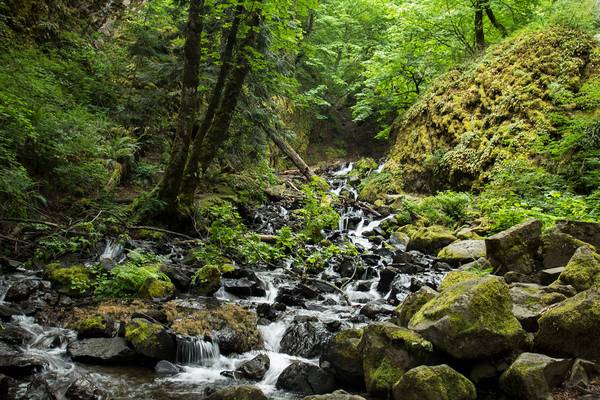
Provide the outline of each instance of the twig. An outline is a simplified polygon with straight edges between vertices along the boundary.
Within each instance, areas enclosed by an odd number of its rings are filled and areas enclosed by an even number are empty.
[[[23,243],[28,244],[28,242],[23,240],[7,236],[0,234],[0,238],[3,239],[14,242],[19,243]]]
[[[13,222],[29,223],[34,224],[40,224],[49,226],[57,228],[60,228],[61,226],[55,223],[39,220],[26,219],[18,218],[0,218],[0,221]]]
[[[127,226],[128,229],[137,230],[150,230],[154,231],[168,234],[185,238],[189,240],[194,240],[196,239],[188,235],[181,233],[160,228],[149,226]]]

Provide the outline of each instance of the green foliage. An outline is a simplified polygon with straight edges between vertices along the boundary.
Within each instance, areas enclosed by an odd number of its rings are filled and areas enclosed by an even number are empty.
[[[426,197],[419,201],[406,201],[405,204],[412,214],[417,215],[427,225],[441,225],[454,228],[465,223],[473,213],[470,209],[472,201],[471,195],[465,193],[448,191],[438,193],[434,196]]]
[[[303,224],[302,233],[312,240],[317,241],[322,239],[322,231],[325,229],[331,229],[336,228],[339,220],[339,215],[332,206],[332,199],[327,191],[328,187],[327,183],[319,178],[315,178],[310,182],[302,187],[303,196],[302,203],[303,207],[296,211],[302,220]]]

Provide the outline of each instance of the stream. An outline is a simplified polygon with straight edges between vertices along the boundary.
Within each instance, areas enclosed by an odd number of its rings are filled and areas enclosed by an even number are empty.
[[[25,356],[38,359],[54,392],[63,398],[70,383],[83,376],[111,394],[113,399],[180,399],[201,398],[206,389],[244,383],[255,384],[271,399],[297,399],[305,397],[277,390],[275,385],[281,372],[296,359],[319,365],[318,356],[305,358],[284,353],[281,344],[286,332],[297,321],[304,319],[315,320],[327,327],[335,326],[338,330],[362,326],[372,321],[388,319],[394,307],[410,293],[425,283],[436,287],[448,270],[447,266],[437,262],[434,258],[417,252],[406,252],[402,244],[391,244],[381,231],[380,224],[393,215],[377,216],[355,205],[358,194],[348,178],[354,164],[350,163],[335,171],[331,171],[327,176],[334,195],[347,199],[338,211],[341,216],[338,229],[328,234],[330,240],[336,242],[349,240],[357,246],[362,267],[360,273],[342,264],[329,265],[320,275],[320,279],[329,282],[337,282],[356,274],[352,282],[342,288],[350,303],[346,303],[340,294],[334,291],[307,300],[303,306],[290,305],[273,321],[261,319],[259,329],[264,341],[265,349],[232,356],[221,355],[218,344],[199,339],[178,342],[177,364],[181,366],[181,372],[171,376],[160,376],[149,368],[116,366],[96,366],[72,362],[67,355],[67,344],[76,338],[76,332],[59,328],[43,328],[30,317],[23,316],[13,317],[13,322],[28,333],[28,340],[21,347]],[[263,305],[273,305],[282,287],[296,284],[297,280],[283,268],[255,270],[267,293],[260,297],[237,297],[222,288],[213,296],[220,301],[237,303],[254,310]],[[270,203],[257,210],[255,217],[257,233],[272,234],[289,220],[289,210],[283,201]],[[270,360],[270,367],[260,383],[237,380],[223,373],[234,369],[259,354],[267,354]],[[119,262],[123,256],[123,248],[109,241],[99,257],[101,263]],[[20,271],[0,281],[0,305],[4,304],[4,295],[15,280],[40,279],[34,275]],[[185,294],[176,301],[202,308],[202,301]],[[19,396],[31,397],[32,386],[24,383],[18,389]],[[391,280],[385,275],[386,267],[393,265],[398,271]],[[176,258],[180,252],[175,250],[170,253]],[[380,168],[371,173],[380,173]]]

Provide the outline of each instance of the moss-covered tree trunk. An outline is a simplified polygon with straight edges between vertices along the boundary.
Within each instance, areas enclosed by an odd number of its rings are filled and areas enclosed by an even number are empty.
[[[475,42],[476,48],[482,53],[485,49],[485,37],[483,21],[484,15],[484,7],[481,0],[476,0],[474,5],[475,7],[474,30],[475,38]]]
[[[204,0],[191,0],[189,8],[184,49],[184,67],[182,85],[181,102],[175,137],[172,147],[170,158],[167,168],[158,188],[158,198],[170,208],[175,206],[181,183],[194,127],[198,106],[199,65],[200,53],[200,41],[203,28],[202,18],[203,16]]]
[[[200,180],[199,167],[199,163],[204,139],[212,123],[221,99],[225,83],[232,67],[232,61],[234,49],[237,41],[237,36],[242,16],[244,12],[244,7],[238,6],[236,10],[232,24],[229,30],[228,35],[221,59],[222,64],[220,70],[217,80],[213,89],[209,103],[201,125],[193,141],[191,150],[184,174],[181,190],[180,199],[183,204],[191,204],[197,184],[192,181]]]
[[[256,12],[252,14],[248,33],[241,44],[235,64],[230,77],[224,89],[222,101],[215,114],[213,122],[207,132],[199,150],[198,159],[198,164],[201,172],[205,171],[213,160],[218,150],[227,139],[229,135],[229,129],[242,89],[245,79],[250,71],[250,66],[249,57],[251,57],[251,49],[257,50],[258,28],[260,24],[260,15]],[[182,188],[182,192],[192,194],[181,199],[189,203],[180,203],[184,206],[189,206],[198,184],[198,176],[191,176],[186,181],[186,187]],[[194,171],[189,171],[196,174],[200,172]]]

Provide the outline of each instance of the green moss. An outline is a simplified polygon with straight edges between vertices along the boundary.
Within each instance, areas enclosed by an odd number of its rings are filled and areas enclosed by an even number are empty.
[[[432,366],[420,366],[413,369],[404,374],[394,388],[394,398],[405,400],[475,400],[477,396],[475,386],[465,377],[446,365]]]
[[[148,277],[138,292],[138,296],[142,298],[157,299],[161,298],[165,298],[173,294],[175,290],[174,284],[170,281],[157,279],[153,277]]]
[[[360,183],[359,188],[359,199],[374,203],[379,199],[383,199],[386,194],[395,194],[402,193],[402,178],[400,172],[393,172],[383,171],[377,174],[371,174]]]
[[[561,284],[572,285],[579,291],[587,290],[594,285],[600,284],[600,255],[595,252],[592,246],[582,246],[574,254],[559,277],[557,282]]]
[[[365,380],[368,388],[370,388],[370,392],[375,393],[384,393],[389,392],[395,383],[401,378],[405,371],[397,366],[386,357],[384,357],[375,369],[369,369],[369,372],[365,376]]]
[[[374,170],[378,168],[377,162],[371,158],[362,158],[354,163],[352,171],[348,174],[351,176],[363,177],[367,175],[369,172]]]
[[[69,296],[81,296],[87,293],[91,288],[93,284],[89,271],[84,266],[79,264],[66,267],[58,263],[52,263],[45,266],[45,273],[49,280],[58,286],[58,291]]]
[[[459,283],[473,279],[479,278],[481,276],[474,272],[468,271],[449,271],[446,275],[441,282],[438,289],[439,291],[443,291],[449,287]]]
[[[107,325],[105,320],[103,316],[99,315],[94,315],[96,316],[89,317],[83,320],[79,323],[79,328],[82,329],[87,330],[98,329],[103,330],[107,329]]]
[[[146,348],[152,345],[158,345],[157,335],[164,329],[161,325],[152,323],[144,319],[136,318],[131,321],[125,328],[125,338],[137,348]]]
[[[192,282],[194,292],[198,294],[207,296],[211,295],[219,289],[221,285],[221,271],[219,267],[213,264],[208,264],[198,269],[194,275]]]

